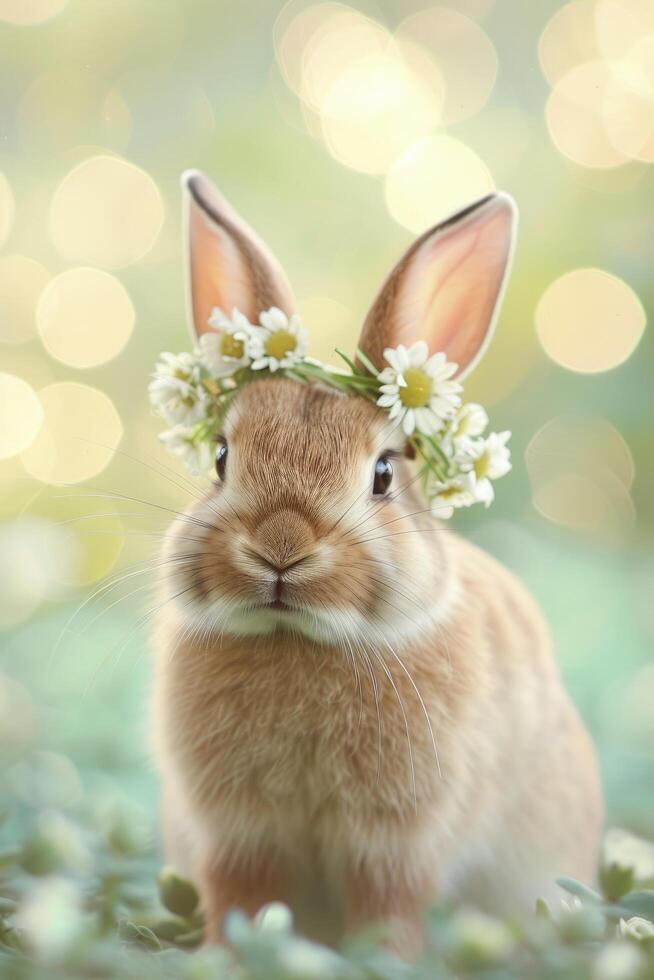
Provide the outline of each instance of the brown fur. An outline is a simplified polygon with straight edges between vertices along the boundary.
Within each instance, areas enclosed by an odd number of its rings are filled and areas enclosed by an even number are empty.
[[[240,549],[253,548],[282,565],[320,544],[335,548],[328,567],[311,558],[288,572],[287,594],[295,601],[378,614],[391,646],[387,648],[373,635],[351,661],[347,645],[317,642],[279,626],[267,635],[239,637],[216,633],[190,635],[185,607],[168,607],[159,624],[156,682],[157,745],[164,776],[187,811],[173,831],[193,859],[214,937],[223,911],[234,903],[251,911],[259,900],[285,899],[303,916],[307,905],[299,900],[316,880],[353,927],[391,914],[406,919],[402,932],[414,946],[417,909],[423,901],[451,894],[497,909],[500,901],[509,911],[552,891],[553,877],[564,872],[589,881],[593,874],[600,810],[596,768],[587,738],[562,688],[542,619],[518,583],[493,560],[421,514],[421,500],[413,487],[382,505],[365,500],[364,516],[351,513],[330,531],[347,505],[357,459],[373,459],[383,437],[376,410],[365,402],[280,380],[250,385],[239,398],[228,431],[231,470],[226,485],[189,512],[214,528],[179,522],[173,530],[168,556],[189,552],[188,534],[202,538],[195,563],[169,575],[176,588],[192,583],[201,604],[212,595],[264,601],[272,587],[267,569],[244,571],[239,562]],[[440,599],[450,608],[444,619],[405,643],[397,640],[423,604]],[[430,571],[417,584],[411,571],[423,560]],[[398,487],[410,481],[410,463],[401,462]],[[323,423],[301,428],[308,410]],[[428,713],[437,746],[437,760],[424,710]],[[368,445],[376,431],[378,446]]]
[[[374,404],[320,387],[275,378],[249,384],[237,395],[224,425],[228,448],[226,480],[190,506],[186,519],[175,521],[168,538],[156,643],[154,722],[156,752],[164,784],[166,840],[170,859],[195,875],[201,889],[209,938],[220,938],[224,911],[235,905],[250,913],[273,898],[288,902],[305,929],[331,940],[377,920],[395,920],[395,947],[409,953],[420,946],[422,905],[446,897],[507,913],[530,907],[538,896],[555,897],[554,878],[563,872],[589,882],[593,875],[602,810],[596,763],[587,735],[561,684],[545,626],[533,601],[508,570],[431,518],[417,488],[415,463],[402,456],[403,438]],[[373,467],[379,454],[395,450],[393,491],[382,500],[371,497]],[[269,606],[281,597],[294,611]]]

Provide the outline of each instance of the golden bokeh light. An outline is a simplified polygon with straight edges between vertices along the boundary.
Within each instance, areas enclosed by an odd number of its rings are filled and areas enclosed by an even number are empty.
[[[599,483],[590,476],[578,472],[553,477],[536,487],[533,494],[533,506],[544,517],[553,522],[588,533],[603,540],[611,541],[621,538],[634,522],[635,516],[634,505],[626,488],[616,479],[608,489],[609,480],[605,477],[605,483]]]
[[[494,189],[493,179],[484,163],[470,147],[451,136],[440,134],[414,143],[396,162],[388,173],[385,184],[385,197],[390,213],[397,222],[411,231],[418,233],[439,222],[460,208]]]
[[[596,0],[573,0],[557,10],[546,25],[541,35],[538,46],[538,56],[543,73],[550,84],[554,85],[572,69],[585,62],[597,60],[600,56],[595,27]]]
[[[629,90],[642,97],[650,100],[654,98],[654,32],[639,39],[619,61],[611,63],[614,73],[618,80]]]
[[[30,617],[43,602],[60,598],[66,591],[69,583],[77,577],[78,551],[75,536],[69,529],[40,518],[30,517],[0,525],[0,548],[3,558],[0,568],[0,629],[16,625]]]
[[[105,80],[87,70],[63,68],[38,75],[31,83],[20,100],[17,112],[17,123],[24,140],[42,152],[50,148],[65,150],[74,145],[83,132],[87,143],[106,145],[121,151],[127,144],[132,128],[131,113],[120,92],[108,86]]]
[[[617,151],[632,159],[647,162],[654,162],[654,35],[642,39],[621,61],[612,65],[613,84],[606,90],[601,107],[601,114],[607,137]]]
[[[13,193],[9,182],[6,176],[0,172],[0,248],[4,246],[11,232],[13,224],[15,212],[15,203]]]
[[[28,473],[42,482],[56,484],[77,483],[95,476],[109,464],[123,435],[122,423],[113,402],[104,392],[86,385],[70,382],[59,382],[45,387],[39,393],[44,413],[44,419],[41,431],[30,447],[21,457],[24,466]]]
[[[589,268],[574,270],[558,278],[546,289],[537,306],[535,316],[537,334],[544,349],[550,358],[562,366],[581,373],[594,373],[612,369],[624,362],[633,352],[641,338],[646,324],[646,314],[638,296],[623,280],[600,269]]]
[[[634,461],[630,450],[620,432],[605,418],[568,415],[550,420],[533,436],[525,452],[525,461],[532,489],[534,507],[548,520],[585,532],[604,540],[622,538],[634,521],[635,513],[630,494],[635,475]]]
[[[281,73],[288,86],[298,95],[302,85],[302,73],[304,53],[307,43],[320,27],[334,15],[343,11],[345,7],[338,3],[320,3],[304,7],[302,0],[291,0],[283,8],[277,18],[273,30],[273,38],[277,62]]]
[[[607,133],[603,115],[603,107],[614,91],[616,83],[609,66],[600,60],[583,63],[570,70],[555,84],[546,103],[546,119],[549,132],[552,140],[561,153],[576,163],[586,167],[602,169],[620,166],[630,159],[612,143]]]
[[[398,39],[407,39],[425,47],[434,58],[443,77],[446,94],[442,121],[447,125],[463,120],[479,112],[487,102],[496,80],[498,69],[498,60],[495,48],[489,37],[477,22],[456,10],[444,6],[427,8],[410,15],[400,25],[397,32]]]
[[[391,48],[389,52],[358,61],[343,70],[325,94],[321,107],[322,130],[327,147],[337,160],[359,171],[381,174],[386,172],[405,147],[433,131],[441,120],[442,88],[437,71],[434,66],[434,84],[428,85],[405,63],[398,51]]]
[[[595,26],[599,48],[603,56],[609,61],[617,61],[629,53],[638,42],[649,35],[654,34],[654,4],[649,0],[597,0],[595,11]]]
[[[344,71],[371,58],[392,57],[393,38],[385,27],[354,10],[339,5],[332,9],[307,39],[302,56],[302,70],[299,94],[310,106],[320,111],[327,94]]]
[[[43,422],[43,410],[40,400],[30,385],[20,377],[2,372],[0,376],[0,459],[8,458],[21,453],[31,445],[39,433]]]
[[[616,479],[627,491],[631,489],[635,476],[635,468],[632,454],[622,435],[608,420],[598,417],[585,417],[567,414],[550,420],[533,436],[525,451],[525,461],[530,481],[534,489],[556,477],[575,475],[589,479],[609,493],[613,490]]]
[[[28,257],[20,255],[7,255],[0,257],[0,343],[15,345],[24,343],[33,338],[36,332],[36,308],[39,298],[50,279],[50,274],[41,264]]]
[[[292,8],[283,10],[275,29],[276,52],[281,71],[287,83],[299,96],[307,129],[315,137],[323,139],[332,155],[342,163],[362,172],[384,174],[401,152],[410,144],[434,131],[441,121],[444,87],[439,67],[427,51],[408,36],[396,41],[385,26],[344,5],[327,3],[310,6],[294,14]]]
[[[38,329],[44,345],[49,354],[59,361],[79,369],[91,368],[109,361],[121,352],[131,336],[135,319],[134,309],[125,287],[113,275],[97,269],[82,267],[66,271],[52,280],[42,294],[37,310]]]
[[[127,266],[139,260],[152,248],[160,232],[164,218],[163,202],[156,184],[144,171],[124,159],[103,155],[98,155],[85,160],[70,171],[55,192],[50,211],[50,229],[53,241],[62,255],[69,260],[115,269]]]
[[[41,23],[59,14],[68,5],[68,0],[0,0],[0,19],[17,25],[28,25]]]
[[[654,162],[654,5],[646,0],[575,0],[558,10],[545,27],[539,43],[539,57],[544,74],[554,87],[547,102],[546,119],[551,138],[561,153],[578,164],[589,168],[604,169],[619,167],[631,160]]]

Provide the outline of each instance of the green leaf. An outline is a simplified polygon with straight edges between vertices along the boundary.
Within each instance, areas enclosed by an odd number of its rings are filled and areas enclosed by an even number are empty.
[[[357,368],[353,361],[343,351],[338,348],[334,348],[335,352],[346,364],[353,374],[358,373]]]
[[[603,865],[600,869],[599,876],[599,882],[604,896],[607,900],[615,902],[632,890],[635,882],[635,878],[633,868],[626,866],[622,866],[615,861],[607,865]]]
[[[361,350],[360,348],[357,348],[356,355],[357,357],[370,373],[376,377],[380,373],[374,365],[368,358]]]
[[[163,904],[170,912],[185,918],[192,915],[196,910],[199,903],[199,896],[194,884],[190,881],[181,877],[171,868],[167,867],[162,870],[158,878],[159,895]]]
[[[21,867],[30,874],[36,876],[45,876],[61,869],[64,864],[60,853],[51,841],[38,836],[34,836],[26,842],[21,855]]]
[[[188,932],[189,926],[188,922],[184,919],[180,917],[161,919],[150,924],[150,928],[158,938],[167,942],[175,942],[177,937]]]
[[[153,931],[146,926],[136,924],[128,920],[123,920],[119,926],[119,935],[121,939],[132,944],[138,945],[150,950],[157,951],[161,950],[161,944]]]
[[[549,907],[546,901],[542,898],[538,898],[536,902],[535,909],[536,915],[540,918],[552,921],[552,915]]]
[[[640,916],[649,920],[654,923],[654,890],[639,890],[627,894],[621,897],[619,904],[621,908],[626,909],[629,914],[633,916]]]
[[[307,381],[306,378],[300,373],[290,368],[284,369],[284,376],[291,380],[293,380],[306,385]]]
[[[601,903],[601,897],[599,893],[572,878],[566,876],[556,879],[556,883],[563,889],[569,893],[578,897],[581,901],[596,904]]]
[[[193,948],[200,945],[204,937],[204,930],[201,928],[181,934],[176,936],[175,942],[178,945],[185,948]]]
[[[17,902],[12,898],[0,896],[0,917],[12,915],[18,907]]]

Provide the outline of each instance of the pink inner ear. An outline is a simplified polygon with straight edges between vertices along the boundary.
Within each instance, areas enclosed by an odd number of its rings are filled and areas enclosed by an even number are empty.
[[[218,307],[229,316],[235,307],[255,323],[261,312],[275,305],[288,314],[295,312],[296,304],[288,281],[280,265],[266,246],[204,175],[196,171],[189,171],[181,177],[185,191],[189,270],[188,279],[191,320],[195,334],[199,335],[210,329],[207,321],[214,307]]]
[[[254,296],[243,258],[237,246],[224,229],[216,224],[191,201],[189,207],[190,290],[193,321],[196,333],[200,335],[210,329],[208,319],[214,307],[219,307],[230,316],[234,306],[255,322],[260,311],[254,308]]]
[[[499,198],[499,205],[435,235],[422,244],[409,262],[397,294],[394,315],[395,343],[410,344],[422,338],[427,342],[430,352],[445,351],[449,360],[459,364],[459,375],[468,370],[479,356],[490,338],[495,319],[494,315],[504,280],[510,253],[513,210],[505,199]]]

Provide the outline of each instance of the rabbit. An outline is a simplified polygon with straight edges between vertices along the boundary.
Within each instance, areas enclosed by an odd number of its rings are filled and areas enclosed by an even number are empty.
[[[235,907],[252,916],[269,902],[286,902],[304,932],[332,943],[373,924],[385,923],[392,948],[410,957],[423,947],[423,909],[443,900],[511,916],[532,908],[538,897],[557,902],[556,876],[567,874],[589,883],[593,877],[602,823],[602,801],[595,750],[561,682],[544,619],[524,587],[498,562],[430,515],[417,487],[416,464],[405,452],[405,436],[373,402],[314,383],[268,377],[243,386],[227,413],[217,452],[217,477],[166,534],[160,586],[162,602],[154,633],[153,729],[156,761],[162,779],[164,839],[168,859],[198,882],[209,942],[224,942],[225,914]],[[363,324],[358,347],[381,370],[385,348],[422,340],[457,364],[460,378],[477,362],[490,338],[512,253],[517,213],[509,195],[491,194],[418,237],[386,279]],[[203,174],[184,174],[190,318],[196,338],[206,331],[212,308],[239,309],[252,321],[273,305],[290,315],[298,309],[287,279],[276,259]]]

